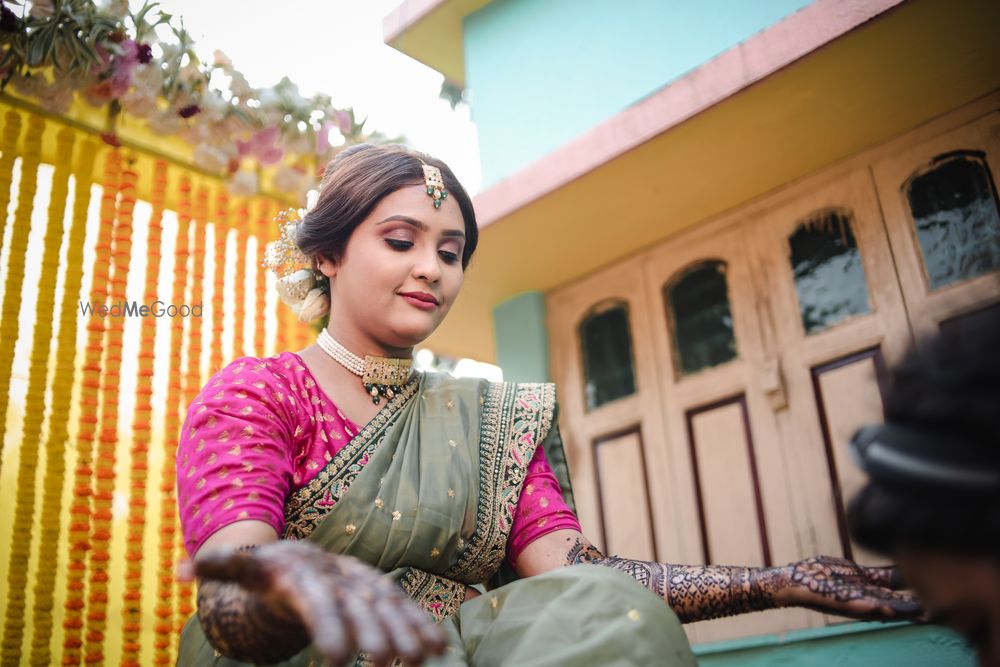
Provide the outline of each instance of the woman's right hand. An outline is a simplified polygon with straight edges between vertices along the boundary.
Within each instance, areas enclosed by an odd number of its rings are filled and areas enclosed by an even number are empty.
[[[257,600],[279,615],[291,614],[297,617],[307,632],[315,649],[335,664],[343,664],[360,651],[367,653],[377,664],[386,664],[397,655],[409,663],[419,664],[428,656],[441,654],[447,646],[447,638],[442,629],[393,582],[380,571],[353,557],[328,553],[309,543],[292,541],[276,541],[250,551],[214,550],[201,553],[181,577],[193,575],[204,581],[232,582],[256,594]]]

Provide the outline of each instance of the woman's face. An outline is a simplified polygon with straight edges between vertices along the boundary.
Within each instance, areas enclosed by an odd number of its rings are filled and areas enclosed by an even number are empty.
[[[464,223],[460,208],[452,196],[443,200],[439,209],[435,208],[423,184],[404,187],[386,196],[353,232],[339,261],[321,260],[317,267],[330,278],[331,290],[330,329],[347,347],[371,344],[388,351],[410,348],[428,337],[442,321],[459,293],[464,277],[462,258],[465,241]]]

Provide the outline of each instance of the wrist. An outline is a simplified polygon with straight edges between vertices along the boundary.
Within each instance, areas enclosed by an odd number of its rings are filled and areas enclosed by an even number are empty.
[[[771,602],[770,607],[777,608],[788,607],[793,605],[791,594],[792,570],[794,565],[787,565],[761,569],[761,577],[760,586],[763,595],[767,596]]]

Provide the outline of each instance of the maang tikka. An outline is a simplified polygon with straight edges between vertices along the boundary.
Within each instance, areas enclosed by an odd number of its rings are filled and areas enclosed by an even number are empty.
[[[423,170],[427,194],[433,198],[433,202],[435,209],[440,208],[442,201],[447,198],[448,192],[445,188],[442,173],[438,167],[421,162]]]

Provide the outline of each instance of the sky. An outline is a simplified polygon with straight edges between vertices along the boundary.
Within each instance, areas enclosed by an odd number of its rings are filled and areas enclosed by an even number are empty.
[[[210,61],[215,49],[223,51],[254,87],[271,86],[287,75],[305,97],[320,92],[330,95],[336,107],[353,106],[359,119],[369,117],[368,129],[377,129],[389,135],[404,134],[411,145],[446,161],[472,196],[480,190],[481,179],[477,135],[464,103],[455,111],[438,95],[443,78],[441,74],[383,43],[382,19],[396,8],[403,0],[288,0],[281,2],[254,0],[160,0],[160,10],[184,18],[184,25],[194,40],[199,55]],[[132,0],[133,10],[142,4]]]

